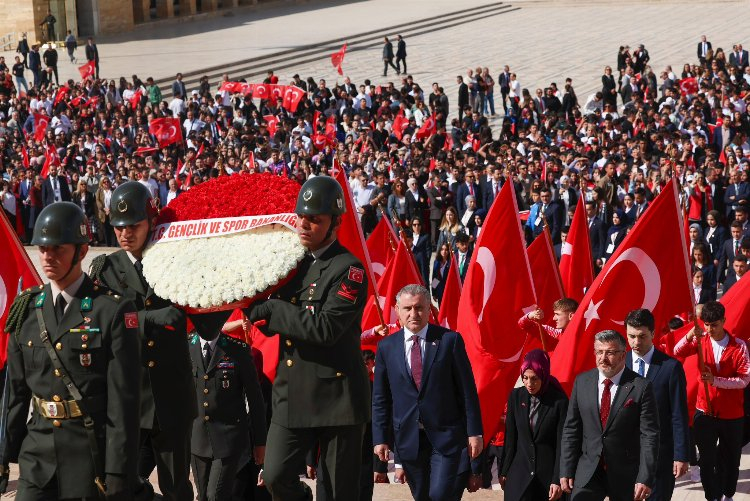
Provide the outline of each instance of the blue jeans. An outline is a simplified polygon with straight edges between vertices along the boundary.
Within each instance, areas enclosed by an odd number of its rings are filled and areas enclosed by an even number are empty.
[[[28,93],[28,84],[24,76],[17,76],[16,79],[16,84],[17,90],[20,94],[20,88],[23,87],[25,93]]]
[[[485,94],[485,99],[484,108],[483,110],[484,114],[487,114],[488,108],[489,106],[489,110],[492,115],[495,115],[494,96],[494,92],[489,92]]]

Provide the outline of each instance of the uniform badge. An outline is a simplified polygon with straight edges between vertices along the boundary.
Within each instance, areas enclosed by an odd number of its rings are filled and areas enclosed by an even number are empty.
[[[90,297],[86,297],[81,300],[81,308],[80,306],[81,311],[90,311],[92,308],[92,300]]]
[[[87,234],[87,229],[86,224],[81,224],[79,227],[80,235],[82,236],[86,236]]]
[[[53,418],[58,416],[58,407],[56,403],[57,402],[46,402],[46,408],[48,416]]]
[[[308,310],[313,314],[315,313],[315,307],[312,305],[307,305],[306,308]]]
[[[342,282],[340,287],[337,293],[338,296],[352,303],[355,303],[357,298],[358,292],[359,292],[357,288],[353,286],[349,286],[345,283]]]
[[[227,389],[229,388],[229,380],[222,380],[222,388]]]
[[[91,354],[89,353],[83,353],[79,355],[79,357],[80,363],[82,367],[89,367],[91,364],[92,359],[91,358]]]
[[[84,322],[85,323],[89,323],[91,322],[91,318],[89,317],[85,317],[83,318]]]
[[[124,200],[120,200],[117,206],[117,210],[121,213],[123,213],[127,211],[128,210],[128,206],[126,201]]]
[[[41,307],[43,306],[46,294],[47,293],[42,292],[42,293],[38,295],[35,301],[35,307]]]
[[[309,189],[305,191],[305,192],[303,195],[303,200],[307,202],[308,201],[311,199],[313,194],[311,190]]]
[[[364,270],[353,266],[349,268],[348,278],[350,281],[362,284],[364,277]]]
[[[135,329],[139,327],[138,317],[136,312],[129,312],[124,314],[125,327],[129,329]]]

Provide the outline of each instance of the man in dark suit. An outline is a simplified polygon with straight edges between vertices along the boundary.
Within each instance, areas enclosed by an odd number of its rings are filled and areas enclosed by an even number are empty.
[[[747,260],[744,255],[736,255],[733,262],[733,270],[729,272],[723,284],[723,291],[725,295],[728,292],[730,288],[734,286],[744,275],[747,272],[748,266]]]
[[[502,73],[500,73],[498,77],[497,82],[500,88],[502,99],[502,103],[505,115],[507,115],[507,103],[508,97],[510,90],[511,74],[509,70],[509,66],[505,65]]]
[[[469,244],[470,238],[468,234],[461,231],[456,234],[455,240],[456,246],[456,260],[459,271],[459,276],[463,282],[466,276],[472,256],[472,249]]]
[[[748,64],[748,51],[744,50],[741,44],[737,44],[729,56],[729,64],[739,68],[742,72],[744,69]]]
[[[564,203],[552,200],[552,194],[550,188],[545,186],[540,190],[539,215],[543,214],[550,229],[553,244],[557,244],[561,242],[561,233],[565,220],[565,212]],[[534,224],[534,237],[538,236],[543,230],[543,222],[539,220],[539,224]]]
[[[312,498],[309,488],[300,482],[298,475],[308,451],[319,443],[321,468],[327,472],[323,480],[327,499],[334,501],[357,500],[360,490],[361,452],[364,428],[370,417],[369,382],[360,351],[360,323],[366,300],[367,278],[361,263],[338,242],[336,232],[344,211],[344,195],[341,186],[331,177],[319,176],[307,180],[300,190],[296,206],[298,234],[301,244],[310,252],[298,267],[297,274],[268,301],[257,301],[245,310],[249,321],[255,323],[265,335],[279,335],[280,352],[272,398],[273,410],[265,459],[263,478],[275,501],[302,501]]]
[[[400,72],[407,73],[407,69],[406,58],[407,55],[406,50],[406,43],[401,35],[398,35],[397,38],[396,63],[397,71]],[[403,72],[401,69],[401,64],[403,61]]]
[[[649,501],[667,501],[671,499],[676,479],[687,472],[689,457],[689,425],[687,405],[686,377],[682,365],[676,360],[656,349],[653,344],[655,320],[652,313],[646,309],[637,309],[628,313],[625,319],[627,340],[632,350],[626,357],[626,366],[651,381],[655,397],[660,426],[659,457],[656,473],[656,480]]]
[[[627,341],[617,332],[610,329],[596,334],[594,344],[597,368],[583,373],[576,378],[569,405],[562,437],[560,466],[561,486],[566,493],[572,493],[571,501],[602,501],[607,495],[611,501],[641,501],[647,499],[654,487],[659,447],[659,428],[658,415],[652,383],[625,367]]]
[[[467,208],[466,199],[467,196],[474,196],[476,200],[480,195],[480,188],[478,183],[476,183],[474,172],[468,169],[464,177],[464,181],[457,186],[455,191],[456,193],[456,207],[459,213],[459,218],[462,218]]]
[[[196,330],[190,340],[189,348],[195,385],[199,404],[198,415],[194,421],[191,441],[192,467],[199,501],[231,498],[236,474],[241,460],[250,455],[257,465],[262,465],[264,460],[266,436],[266,411],[253,358],[247,344],[220,332],[221,327],[229,316],[229,311],[190,316]]]
[[[49,166],[49,176],[42,182],[42,203],[45,208],[55,202],[64,201],[71,201],[71,195],[69,186],[64,175],[58,175],[58,167],[54,166]]]
[[[601,258],[605,249],[605,230],[602,222],[597,216],[597,210],[596,203],[592,201],[587,201],[585,206],[587,217],[587,223],[589,230],[590,243],[592,251],[592,258],[595,260]]]
[[[411,221],[411,228],[406,234],[411,233],[412,242],[411,250],[416,262],[417,267],[423,278],[425,284],[429,283],[429,269],[431,250],[430,238],[428,234],[424,233],[425,229],[420,217],[414,217]]]
[[[400,70],[395,66],[393,62],[394,56],[393,45],[386,36],[384,39],[384,44],[382,53],[382,57],[384,64],[383,76],[386,77],[389,64],[397,73],[397,75],[400,75]]]
[[[94,62],[95,70],[95,78],[99,80],[99,55],[97,46],[94,41],[90,36],[87,40],[87,44],[85,48],[85,55],[88,62]]]
[[[502,167],[496,165],[491,168],[491,179],[487,180],[485,187],[482,188],[482,208],[488,211],[501,189],[505,182],[502,173]]]
[[[708,51],[712,49],[712,45],[711,42],[707,41],[706,36],[702,35],[701,40],[697,45],[697,56],[702,65],[705,62]]]
[[[726,271],[732,268],[735,256],[741,253],[740,252],[742,237],[742,224],[738,221],[734,221],[730,226],[730,232],[731,238],[728,239],[723,243],[720,254],[718,258],[717,280],[722,281],[724,278]]]
[[[459,122],[462,120],[464,111],[469,104],[469,92],[468,85],[464,81],[463,77],[459,75],[456,77],[458,86],[458,118]]]
[[[434,171],[431,175],[431,182],[429,187],[425,190],[428,197],[430,229],[430,241],[432,251],[436,250],[440,224],[443,216],[443,211],[446,206],[443,194],[441,189],[442,181],[439,173]]]
[[[391,443],[395,454],[403,467],[412,495],[416,501],[443,500],[457,500],[461,498],[468,472],[468,460],[476,458],[483,449],[482,425],[476,386],[461,335],[438,326],[429,324],[430,299],[428,290],[420,285],[408,285],[398,293],[396,307],[402,329],[379,342],[376,358],[373,397],[373,435],[374,451],[382,461],[386,461]]]
[[[729,182],[724,193],[724,197],[725,209],[727,218],[731,220],[733,217],[733,213],[738,206],[743,205],[747,206],[750,195],[750,185],[741,181],[737,172],[732,172],[729,177]]]
[[[156,466],[161,491],[166,499],[179,500],[193,498],[193,489],[189,479],[190,457],[190,439],[192,424],[197,412],[197,407],[188,347],[185,315],[167,300],[155,294],[152,286],[147,283],[143,274],[142,257],[157,215],[157,204],[149,188],[139,182],[132,181],[121,184],[112,194],[110,219],[121,250],[108,255],[100,255],[92,262],[90,274],[98,282],[118,292],[135,303],[139,321],[139,335],[144,362],[132,369],[140,372],[140,437],[142,454],[139,460],[139,476],[144,479],[143,488],[148,491],[150,487],[146,480]]]

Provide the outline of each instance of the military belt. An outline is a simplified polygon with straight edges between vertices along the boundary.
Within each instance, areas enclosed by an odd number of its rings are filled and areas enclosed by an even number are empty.
[[[49,419],[69,419],[81,417],[82,413],[76,401],[74,400],[60,401],[47,401],[35,396],[33,398],[34,406],[38,413],[42,416]]]

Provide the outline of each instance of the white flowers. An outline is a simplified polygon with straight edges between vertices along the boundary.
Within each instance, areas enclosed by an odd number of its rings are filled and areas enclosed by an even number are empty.
[[[280,225],[275,224],[240,233],[224,236],[165,242],[152,245],[143,255],[143,273],[156,294],[179,305],[195,308],[211,308],[253,297],[276,285],[293,271],[304,256],[305,250],[300,243],[296,233]]]

